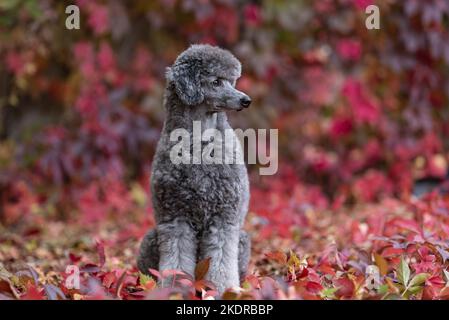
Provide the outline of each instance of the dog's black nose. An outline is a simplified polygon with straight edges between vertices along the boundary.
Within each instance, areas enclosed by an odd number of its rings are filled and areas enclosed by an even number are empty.
[[[249,97],[244,97],[240,99],[240,103],[242,107],[247,108],[249,107],[252,101]]]

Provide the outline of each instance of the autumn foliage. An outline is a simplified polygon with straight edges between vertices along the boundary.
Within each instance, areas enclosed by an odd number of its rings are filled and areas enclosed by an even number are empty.
[[[198,263],[195,280],[177,270],[160,273],[154,269],[148,277],[136,270],[136,255],[140,239],[153,224],[149,185],[151,160],[163,120],[162,101],[165,69],[190,43],[211,43],[230,49],[243,62],[243,76],[236,85],[251,96],[254,104],[247,111],[231,116],[234,128],[279,128],[279,172],[273,176],[259,177],[256,164],[248,167],[251,174],[251,207],[246,226],[253,240],[250,273],[239,288],[230,288],[222,297],[228,299],[449,299],[449,192],[433,192],[419,198],[412,195],[414,181],[425,177],[444,178],[448,172],[449,139],[449,3],[437,0],[379,1],[362,0],[284,1],[228,1],[196,0],[119,1],[75,0],[81,11],[81,30],[65,29],[65,4],[59,1],[9,0],[0,4],[0,299],[157,299],[164,298],[203,299],[217,298],[214,286],[203,279],[208,267],[208,260]],[[365,7],[375,2],[381,10],[381,30],[365,29]],[[68,265],[80,268],[80,289],[68,288]],[[160,284],[166,278],[173,282],[171,288],[161,289]],[[374,268],[380,272],[375,276],[366,271]]]

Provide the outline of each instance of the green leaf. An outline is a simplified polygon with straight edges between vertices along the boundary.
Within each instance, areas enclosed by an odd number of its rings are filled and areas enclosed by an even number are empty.
[[[421,286],[411,286],[407,291],[412,294],[415,294],[421,291],[424,288]]]
[[[384,284],[378,287],[380,288],[377,289],[377,293],[381,295],[383,295],[387,293],[389,288],[388,285],[389,284]]]
[[[320,294],[322,298],[333,299],[335,298],[335,292],[339,289],[337,288],[326,288],[322,290]]]
[[[144,274],[140,272],[139,273],[139,281],[141,285],[145,286],[148,282],[153,281],[152,277],[148,275]]]
[[[397,272],[397,275],[398,281],[406,287],[407,287],[410,277],[410,269],[407,263],[402,256]]]
[[[425,282],[428,277],[428,274],[424,273],[419,273],[421,274],[416,274],[412,279],[409,284],[410,287],[417,286],[421,286]]]
[[[35,19],[39,17],[42,13],[38,4],[38,1],[34,0],[30,1],[25,2],[25,6],[27,10],[32,16]]]
[[[404,297],[401,296],[397,294],[391,294],[387,295],[385,298],[384,296],[384,300],[405,300]]]

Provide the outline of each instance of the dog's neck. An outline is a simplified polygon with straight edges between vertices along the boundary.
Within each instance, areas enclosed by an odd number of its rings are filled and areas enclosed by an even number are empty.
[[[197,106],[187,106],[184,108],[185,112],[184,113],[187,119],[192,122],[197,121],[201,122],[201,126],[203,130],[210,129],[217,129],[218,123],[218,113],[213,113],[209,112],[207,107],[204,105],[199,105]]]
[[[216,129],[221,131],[229,127],[226,112],[210,112],[209,108],[206,105],[202,104],[195,106],[184,105],[178,98],[177,101],[167,101],[165,105],[171,107],[166,108],[167,116],[165,122],[165,129],[171,131],[182,127],[190,132],[193,130],[193,122],[197,121],[201,122],[201,127],[202,131],[209,129]]]

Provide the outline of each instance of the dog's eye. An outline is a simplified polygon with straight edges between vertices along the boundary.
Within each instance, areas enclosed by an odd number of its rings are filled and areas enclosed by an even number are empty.
[[[212,85],[216,87],[220,86],[221,82],[219,79],[217,79],[213,81],[212,84]]]

